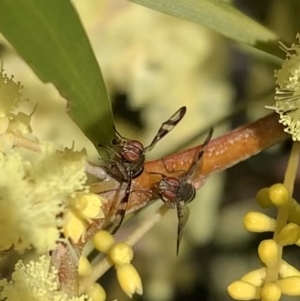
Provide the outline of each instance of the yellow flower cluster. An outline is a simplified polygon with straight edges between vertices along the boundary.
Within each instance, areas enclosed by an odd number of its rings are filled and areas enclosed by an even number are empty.
[[[13,301],[20,301],[18,300],[27,301],[39,300],[48,301],[95,301],[86,295],[84,295],[77,297],[70,297],[65,293],[59,290],[59,284],[57,275],[58,273],[56,269],[51,264],[51,260],[49,256],[42,256],[36,261],[31,261],[25,265],[21,260],[15,265],[15,269],[13,273],[10,281],[3,279],[0,280],[0,300]]]
[[[267,106],[267,108],[272,109],[279,114],[279,122],[284,125],[284,131],[290,134],[294,141],[300,141],[300,123],[299,121],[300,113],[299,109],[300,105],[300,66],[299,62],[300,58],[300,34],[298,33],[296,37],[299,43],[293,44],[289,47],[285,46],[284,44],[280,43],[281,48],[286,52],[286,58],[283,63],[281,69],[275,71],[276,84],[277,86],[275,92],[275,102],[274,106]]]
[[[13,76],[9,77],[5,74],[2,65],[0,71],[0,151],[4,153],[8,152],[12,148],[14,140],[14,135],[23,136],[36,140],[37,138],[32,135],[32,130],[30,125],[32,114],[28,115],[22,112],[16,113],[18,114],[13,113],[18,107],[22,103],[21,96],[21,92],[22,86],[19,82],[15,84]]]
[[[300,246],[300,228],[298,225],[300,222],[300,208],[296,201],[291,198],[286,187],[282,184],[276,184],[268,188],[263,189],[258,192],[256,199],[259,205],[264,208],[275,206],[278,210],[277,220],[273,219],[262,213],[258,212],[249,212],[244,218],[244,225],[247,230],[253,232],[274,232],[273,239],[263,240],[258,247],[258,254],[260,259],[264,266],[245,275],[239,280],[229,284],[228,291],[231,297],[237,300],[245,300],[260,299],[264,301],[278,301],[282,294],[292,296],[300,296],[300,272],[295,268],[282,259],[282,252],[284,246],[295,244]]]
[[[94,247],[99,251],[107,254],[109,259],[115,266],[117,273],[117,277],[120,285],[124,292],[125,292],[131,299],[134,293],[143,294],[143,289],[141,279],[138,273],[134,267],[131,263],[134,256],[133,249],[125,242],[115,242],[114,237],[106,231],[102,230],[97,232],[93,238]]]
[[[0,153],[0,184],[1,188],[0,195],[0,221],[1,225],[0,230],[0,250],[7,250],[11,248],[18,251],[23,251],[33,247],[39,254],[47,252],[54,249],[60,236],[60,228],[65,224],[62,215],[63,211],[69,206],[69,199],[78,191],[85,191],[85,184],[86,180],[85,167],[86,158],[84,152],[72,152],[68,150],[60,152],[56,151],[55,146],[47,145],[34,163],[28,161],[24,161],[20,155],[15,151],[5,155]]]

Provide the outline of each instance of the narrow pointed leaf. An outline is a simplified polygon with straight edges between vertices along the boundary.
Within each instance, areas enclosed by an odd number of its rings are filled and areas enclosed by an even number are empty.
[[[214,0],[134,0],[130,0],[130,1],[167,14],[203,25],[223,35],[236,41],[241,42],[270,54],[279,58],[283,58],[284,56],[283,52],[279,50],[277,43],[279,38],[271,31],[253,20],[225,2],[226,1]]]
[[[42,81],[53,83],[59,91],[69,102],[68,108],[70,116],[86,135],[94,144],[106,144],[113,135],[113,119],[110,102],[100,70],[90,44],[76,12],[69,0],[0,0],[0,30],[7,39],[21,56],[29,65]]]

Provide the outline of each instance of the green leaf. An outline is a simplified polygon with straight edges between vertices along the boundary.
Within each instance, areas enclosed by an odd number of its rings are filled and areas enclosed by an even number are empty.
[[[68,0],[0,0],[0,30],[21,56],[30,66],[43,82],[52,82],[59,91],[69,102],[68,108],[70,116],[96,147],[98,143],[107,144],[109,140],[114,135],[111,105],[99,67],[87,37],[76,11]]]
[[[279,58],[284,58],[284,53],[280,51],[277,43],[279,38],[271,31],[253,20],[225,2],[218,0],[129,0],[132,2],[139,4],[166,14],[191,21],[205,26],[223,35],[236,41],[241,42],[270,54]]]

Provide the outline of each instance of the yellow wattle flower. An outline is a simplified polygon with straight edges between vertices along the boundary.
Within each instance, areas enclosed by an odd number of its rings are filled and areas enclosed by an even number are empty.
[[[276,71],[274,75],[276,79],[275,102],[274,106],[267,106],[266,108],[272,109],[279,114],[279,122],[283,124],[285,132],[289,133],[294,141],[300,141],[300,110],[299,112],[300,104],[300,36],[298,33],[296,37],[298,43],[292,44],[289,48],[281,43],[280,44],[286,54],[286,58],[282,64],[282,68]]]

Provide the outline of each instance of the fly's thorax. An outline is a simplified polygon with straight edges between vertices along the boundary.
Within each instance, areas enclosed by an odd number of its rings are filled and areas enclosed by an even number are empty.
[[[138,177],[143,171],[144,170],[145,156],[146,155],[142,154],[137,162],[133,163],[128,163],[130,164],[131,172],[131,176],[134,178]]]
[[[195,188],[193,184],[189,182],[182,182],[178,194],[180,200],[186,204],[189,203],[195,198],[196,192]]]
[[[128,179],[130,175],[130,164],[127,164],[121,161],[116,161],[116,165],[119,172],[122,176],[122,177],[124,180],[128,180]]]

